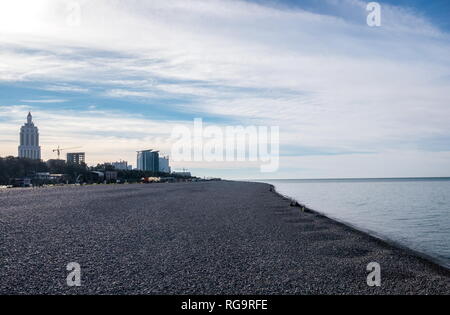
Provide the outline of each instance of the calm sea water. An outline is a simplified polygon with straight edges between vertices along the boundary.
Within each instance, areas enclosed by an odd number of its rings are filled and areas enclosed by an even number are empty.
[[[450,178],[417,178],[415,179],[354,179],[320,180],[269,180],[263,181],[274,185],[279,193],[290,197],[305,205],[330,217],[349,223],[358,228],[399,243],[405,246],[428,255],[432,257],[443,265],[450,268]]]

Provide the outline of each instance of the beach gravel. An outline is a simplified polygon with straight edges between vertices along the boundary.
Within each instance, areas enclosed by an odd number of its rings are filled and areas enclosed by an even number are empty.
[[[450,294],[450,278],[449,271],[402,249],[390,245],[312,212],[302,212],[300,208],[291,206],[289,201],[274,193],[269,184],[223,181],[173,184],[72,186],[34,189],[9,189],[0,191],[0,294]],[[81,287],[69,287],[66,282],[67,273],[66,267],[72,261],[81,265]],[[372,261],[381,265],[381,287],[369,287],[366,282],[368,272],[365,268]]]

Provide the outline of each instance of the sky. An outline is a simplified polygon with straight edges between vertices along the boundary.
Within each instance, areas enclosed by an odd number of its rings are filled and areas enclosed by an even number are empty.
[[[57,147],[78,147],[85,152],[88,164],[126,160],[136,166],[136,150],[152,148],[170,156],[174,140],[170,134],[177,125],[191,127],[195,118],[202,118],[205,126],[278,126],[280,135],[280,162],[278,171],[263,174],[257,162],[206,162],[172,161],[173,169],[188,169],[195,175],[237,179],[280,178],[322,178],[450,176],[450,1],[398,0],[380,1],[382,18],[380,27],[369,27],[366,23],[368,2],[359,0],[308,0],[304,1],[234,0],[163,0],[159,1],[129,0],[1,0],[0,5],[0,156],[17,155],[20,126],[25,122],[28,111],[32,112],[35,124],[39,127],[43,159],[57,158],[51,150]]]

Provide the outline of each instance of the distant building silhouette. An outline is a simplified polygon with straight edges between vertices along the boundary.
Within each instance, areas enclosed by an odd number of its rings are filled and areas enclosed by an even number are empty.
[[[20,134],[20,144],[18,148],[18,154],[20,158],[27,158],[41,160],[41,149],[39,145],[39,133],[38,129],[34,124],[32,120],[32,116],[30,112],[27,117],[27,122],[21,127]]]
[[[83,152],[79,152],[77,153],[67,153],[67,163],[78,164],[85,163],[85,153]]]
[[[132,165],[128,165],[128,162],[126,161],[120,161],[118,162],[112,162],[111,165],[117,170],[132,170]]]
[[[160,157],[159,160],[159,171],[165,173],[171,173],[171,169],[169,165],[169,157]]]

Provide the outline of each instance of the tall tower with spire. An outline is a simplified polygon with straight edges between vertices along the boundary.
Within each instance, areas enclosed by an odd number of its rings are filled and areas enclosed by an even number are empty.
[[[18,149],[18,153],[20,158],[41,159],[41,149],[39,145],[39,133],[38,129],[34,124],[32,120],[32,116],[30,112],[27,117],[27,122],[21,127],[20,134],[20,144]]]

